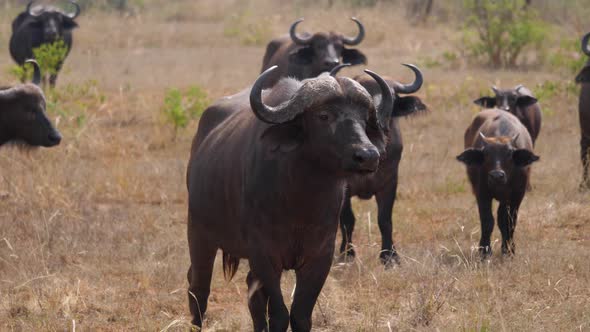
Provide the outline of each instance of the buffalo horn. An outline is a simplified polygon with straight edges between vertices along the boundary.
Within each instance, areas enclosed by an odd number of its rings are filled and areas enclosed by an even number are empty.
[[[329,74],[330,76],[335,77],[342,68],[347,67],[352,65],[349,63],[345,63],[337,66],[332,69]]]
[[[33,76],[32,83],[38,86],[40,85],[41,81],[41,73],[40,68],[38,64],[35,60],[31,59],[29,59],[24,62],[26,63],[30,63],[33,67],[34,71]]]
[[[279,67],[273,66],[262,73],[255,82],[251,90],[250,97],[250,103],[252,110],[257,118],[265,123],[276,124],[284,123],[294,119],[303,109],[290,108],[290,103],[287,101],[275,107],[272,107],[264,104],[262,100],[262,88],[265,80]]]
[[[386,81],[377,74],[369,70],[365,69],[364,71],[369,75],[377,82],[380,87],[381,91],[381,102],[377,110],[377,115],[379,123],[382,127],[382,128],[386,128],[388,122],[388,118],[392,111],[393,110],[394,102],[393,96],[389,86]]]
[[[311,37],[306,39],[301,37],[297,35],[296,30],[297,25],[303,21],[305,19],[301,18],[300,18],[291,25],[290,30],[290,36],[293,42],[294,42],[299,45],[306,45],[310,43],[311,39]]]
[[[81,10],[81,9],[78,3],[72,0],[68,1],[73,5],[75,6],[75,12],[68,15],[70,18],[74,19],[80,14]]]
[[[419,68],[414,65],[410,64],[402,64],[409,68],[413,71],[415,75],[415,79],[413,83],[409,84],[402,84],[398,82],[393,82],[393,87],[396,93],[410,94],[418,91],[421,87],[423,83],[423,76]]]
[[[355,38],[343,37],[343,44],[348,45],[352,46],[360,44],[363,40],[365,35],[365,30],[363,25],[357,18],[353,17],[350,19],[353,20],[357,25],[359,30],[358,34]]]
[[[32,0],[27,4],[26,11],[27,13],[32,16],[39,16],[35,14],[32,11],[32,6],[35,1],[36,0]]]

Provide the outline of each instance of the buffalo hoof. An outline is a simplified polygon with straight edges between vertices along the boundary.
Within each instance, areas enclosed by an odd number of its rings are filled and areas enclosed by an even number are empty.
[[[380,254],[380,260],[381,262],[385,267],[387,269],[393,268],[395,266],[400,265],[400,259],[395,249],[390,249],[392,250],[383,250]]]
[[[487,247],[480,247],[479,250],[479,254],[482,262],[492,257],[492,250],[490,246],[485,246]]]
[[[353,248],[349,246],[348,250],[343,251],[342,250],[339,258],[340,262],[347,263],[353,262],[355,260],[356,256],[356,254]]]

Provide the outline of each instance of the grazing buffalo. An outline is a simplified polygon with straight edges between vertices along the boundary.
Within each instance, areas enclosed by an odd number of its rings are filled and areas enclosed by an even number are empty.
[[[480,252],[483,258],[491,255],[490,239],[494,226],[494,217],[492,211],[492,200],[496,199],[499,203],[497,214],[498,225],[502,234],[502,253],[510,255],[515,253],[513,236],[517,221],[519,208],[524,197],[530,176],[530,165],[540,158],[533,153],[532,140],[527,130],[513,114],[497,109],[489,109],[479,113],[465,132],[464,141],[466,150],[456,158],[466,164],[468,176],[477,200],[481,226]]]
[[[61,140],[61,135],[52,125],[45,112],[45,98],[43,92],[38,86],[41,80],[41,74],[38,64],[32,60],[26,61],[32,63],[34,67],[33,84],[23,84],[10,88],[0,88],[0,146],[9,142],[23,142],[30,146],[38,146],[51,147],[59,144]]]
[[[583,166],[583,179],[581,184],[581,188],[590,189],[589,167],[590,159],[589,161],[590,147],[590,59],[576,78],[576,82],[581,83],[581,90],[579,102],[579,116],[581,132],[581,139],[580,143],[581,147],[581,158]],[[590,48],[589,43],[590,37],[590,33],[587,33],[582,40],[582,49],[585,54],[590,57]]]
[[[532,95],[531,91],[522,85],[519,85],[511,89],[500,89],[492,85],[495,96],[491,96],[481,97],[473,102],[485,109],[494,108],[509,112],[516,116],[527,129],[532,139],[534,145],[540,132],[541,126],[541,110],[536,98]]]
[[[393,106],[393,98],[385,81],[374,73],[369,72],[383,89],[383,98],[377,107],[367,91],[354,80],[326,75],[301,81],[289,78],[282,79],[272,89],[262,90],[265,81],[277,68],[273,67],[261,74],[250,90],[222,100],[223,108],[233,107],[235,112],[222,113],[228,116],[219,123],[220,117],[203,117],[193,143],[187,174],[187,183],[189,196],[188,235],[191,264],[188,272],[189,288],[189,305],[195,325],[200,326],[206,310],[215,256],[218,249],[223,250],[223,267],[227,277],[233,276],[241,259],[248,259],[250,270],[247,277],[249,307],[255,331],[286,331],[290,323],[293,331],[310,331],[311,315],[332,263],[336,233],[347,181],[351,176],[375,172],[385,148],[386,117]],[[290,314],[284,303],[280,286],[281,273],[287,269],[295,269],[297,282]]]
[[[315,77],[324,72],[329,71],[341,63],[348,63],[352,65],[367,64],[366,55],[355,49],[349,49],[344,46],[359,45],[365,37],[365,30],[361,22],[355,18],[351,19],[357,24],[359,32],[355,38],[346,37],[341,34],[332,32],[327,33],[321,32],[312,35],[306,34],[300,35],[296,33],[296,26],[304,20],[302,18],[292,24],[289,36],[285,36],[274,39],[268,45],[263,59],[262,72],[275,65],[279,67],[265,83],[264,87],[271,87],[283,77],[292,77],[300,80]]]
[[[34,57],[33,50],[45,44],[50,44],[62,39],[67,49],[66,58],[72,46],[73,41],[72,30],[79,26],[74,20],[80,14],[80,8],[78,4],[72,1],[69,2],[74,5],[76,11],[68,14],[55,7],[49,6],[40,6],[33,8],[33,1],[29,1],[25,11],[19,14],[12,23],[12,35],[10,41],[10,52],[13,59],[18,65],[23,65],[26,60]],[[55,86],[57,75],[63,64],[64,57],[57,67],[56,72],[50,74],[49,82],[51,86]]]
[[[388,266],[395,262],[400,262],[392,238],[392,211],[396,196],[398,179],[398,167],[401,159],[403,147],[401,133],[398,121],[399,117],[405,116],[420,111],[426,111],[427,108],[418,97],[412,96],[401,97],[397,94],[409,94],[417,92],[421,88],[423,81],[423,76],[419,69],[412,65],[407,65],[414,73],[416,78],[412,84],[407,85],[401,84],[391,79],[386,79],[394,98],[394,104],[388,113],[388,143],[378,171],[370,176],[356,177],[350,180],[346,198],[343,205],[340,223],[342,238],[340,251],[346,258],[355,257],[355,252],[352,245],[352,237],[355,224],[355,219],[351,204],[351,197],[356,196],[362,199],[369,199],[375,195],[378,208],[378,223],[382,238],[381,250],[379,255],[382,263]],[[377,83],[368,76],[362,76],[355,79],[375,98],[381,98],[381,90]]]

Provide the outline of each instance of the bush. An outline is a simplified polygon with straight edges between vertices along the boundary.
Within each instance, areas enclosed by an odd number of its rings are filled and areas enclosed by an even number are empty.
[[[39,65],[43,77],[50,75],[56,75],[58,72],[60,64],[63,62],[68,52],[68,50],[63,40],[59,40],[50,44],[44,44],[37,48],[33,48],[33,56]],[[9,73],[14,76],[22,82],[30,81],[33,73],[32,66],[26,63],[24,66],[17,65],[9,69]],[[43,83],[45,83],[45,79],[43,79]]]
[[[202,113],[206,108],[210,102],[206,92],[201,87],[194,86],[183,92],[180,90],[175,88],[167,90],[164,100],[163,113],[167,122],[171,124],[174,128],[174,136],[176,139],[179,129],[184,128],[187,126],[191,119],[195,119],[201,116]]]
[[[465,35],[464,44],[470,54],[475,57],[485,56],[489,64],[495,68],[516,66],[520,54],[530,46],[534,46],[539,50],[543,41],[547,35],[547,26],[536,18],[536,13],[531,7],[527,7],[524,0],[464,0],[464,5],[469,15],[464,29]]]

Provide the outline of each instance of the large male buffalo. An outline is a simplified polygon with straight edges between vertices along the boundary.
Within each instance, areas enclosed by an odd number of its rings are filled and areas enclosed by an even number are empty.
[[[265,81],[277,69],[273,66],[259,77],[250,90],[221,100],[222,108],[234,108],[234,112],[220,113],[209,118],[207,109],[194,139],[187,174],[187,183],[189,196],[188,235],[191,264],[188,272],[189,288],[189,305],[195,325],[200,326],[207,307],[214,260],[218,249],[223,250],[223,268],[230,279],[236,271],[240,259],[248,259],[250,270],[247,277],[249,291],[248,302],[255,331],[286,331],[290,323],[293,331],[310,331],[312,311],[331,266],[336,233],[347,181],[354,175],[369,174],[377,170],[381,155],[385,150],[385,133],[388,114],[393,106],[393,97],[386,82],[376,74],[369,72],[382,89],[383,98],[377,106],[366,90],[354,80],[326,75],[301,81],[289,78],[282,79],[272,89],[262,90]],[[284,303],[280,286],[281,272],[287,269],[295,269],[297,283],[290,315]],[[228,116],[220,121],[219,114]],[[213,107],[214,114],[220,109]]]
[[[50,6],[41,6],[33,7],[34,1],[30,1],[27,6],[25,11],[19,14],[12,23],[12,35],[10,41],[10,53],[14,61],[19,65],[23,65],[26,60],[34,57],[33,50],[45,44],[50,44],[62,39],[67,49],[66,58],[72,46],[73,41],[72,30],[79,26],[74,20],[80,14],[80,8],[78,4],[72,1],[69,2],[75,7],[74,13],[66,13],[56,7]],[[57,78],[57,73],[51,73],[49,80],[50,86],[55,86]],[[56,69],[58,73],[66,57],[58,64]]]
[[[522,85],[519,85],[511,89],[500,89],[492,85],[494,96],[489,96],[481,97],[473,102],[485,109],[494,108],[509,112],[516,116],[527,129],[532,139],[534,145],[540,132],[542,116],[540,107],[536,99],[533,95],[531,91]]]
[[[298,20],[292,24],[289,35],[274,39],[268,44],[263,60],[262,71],[278,64],[279,69],[274,72],[265,83],[264,87],[271,87],[283,77],[292,77],[300,80],[317,76],[323,72],[329,71],[341,63],[348,63],[352,65],[366,64],[367,60],[364,54],[355,49],[349,49],[344,46],[359,45],[365,37],[365,30],[361,22],[355,18],[351,19],[357,24],[359,31],[358,35],[353,38],[334,32],[319,32],[312,35],[306,33],[299,35],[296,31],[297,26],[303,19]]]
[[[490,239],[494,226],[494,218],[492,210],[492,200],[496,199],[499,203],[497,214],[498,225],[502,235],[502,254],[512,255],[515,251],[513,236],[517,221],[519,208],[524,197],[530,176],[530,165],[540,158],[533,153],[533,146],[531,138],[527,130],[513,114],[498,109],[489,109],[481,112],[476,116],[466,131],[464,137],[465,151],[456,158],[466,164],[468,176],[477,200],[481,226],[480,252],[483,258],[491,255]]]
[[[579,102],[579,116],[581,132],[581,139],[580,143],[581,147],[581,158],[583,166],[583,179],[581,184],[581,188],[590,189],[589,167],[590,159],[589,161],[590,147],[590,61],[589,59],[585,66],[576,78],[576,82],[581,83],[581,90]],[[590,38],[590,32],[582,38],[582,49],[585,54],[590,57],[590,48],[589,44]]]
[[[362,199],[369,199],[375,195],[378,208],[378,223],[382,238],[382,244],[379,256],[383,264],[389,267],[391,263],[398,262],[398,258],[392,237],[392,211],[396,196],[398,180],[398,167],[401,159],[403,147],[401,132],[398,121],[399,117],[405,116],[420,111],[424,111],[428,109],[418,97],[412,96],[400,97],[399,94],[409,94],[417,92],[421,88],[423,81],[423,76],[419,69],[412,65],[406,65],[415,73],[415,82],[407,85],[401,84],[394,80],[387,77],[386,81],[394,95],[394,105],[387,113],[388,130],[387,134],[388,138],[386,150],[377,172],[369,176],[355,177],[350,180],[346,197],[343,205],[340,223],[342,238],[340,252],[347,257],[355,257],[355,252],[352,245],[352,237],[355,224],[355,218],[351,204],[351,197],[356,196]],[[368,76],[360,76],[355,79],[375,98],[381,98],[381,90],[377,83]]]
[[[38,86],[41,80],[40,68],[36,62],[32,60],[26,61],[32,63],[34,67],[33,84],[23,84],[10,88],[0,88],[0,146],[11,141],[19,141],[31,146],[38,146],[51,147],[59,144],[61,140],[61,135],[52,125],[45,112],[45,100],[43,92]]]

